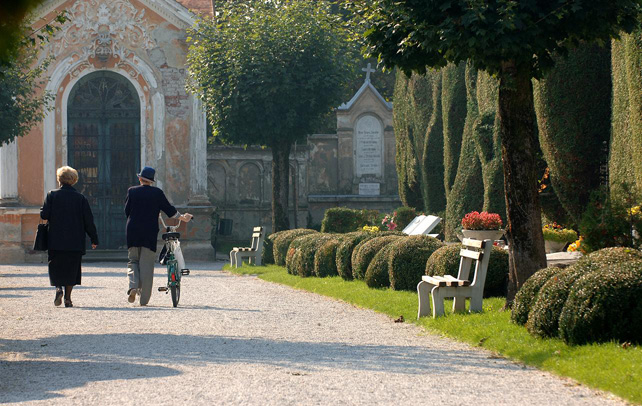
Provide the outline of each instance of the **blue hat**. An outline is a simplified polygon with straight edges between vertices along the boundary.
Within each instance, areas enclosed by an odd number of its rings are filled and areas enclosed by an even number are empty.
[[[145,166],[137,176],[146,179],[150,181],[155,182],[154,178],[155,174],[155,170],[153,168]]]

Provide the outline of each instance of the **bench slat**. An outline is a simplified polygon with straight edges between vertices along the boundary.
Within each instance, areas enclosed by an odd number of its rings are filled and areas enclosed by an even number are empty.
[[[252,238],[260,238],[261,234],[262,233],[253,233],[252,236]]]
[[[262,231],[262,227],[254,227],[253,230],[253,232],[260,232]]]
[[[460,252],[460,256],[463,257],[470,258],[475,260],[479,260],[481,257],[482,253],[465,249],[461,249]]]
[[[422,280],[432,285],[438,286],[441,287],[445,287],[447,283],[446,281],[438,277],[424,276],[422,276]]]
[[[481,240],[472,239],[468,238],[464,238],[461,245],[476,248],[482,248],[483,244],[483,241]]]

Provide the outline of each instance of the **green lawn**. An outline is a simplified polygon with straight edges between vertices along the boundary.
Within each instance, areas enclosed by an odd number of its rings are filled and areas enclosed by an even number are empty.
[[[539,339],[530,335],[525,328],[511,323],[509,312],[501,311],[504,304],[504,298],[484,299],[484,312],[477,314],[449,314],[445,317],[434,319],[427,317],[417,321],[417,294],[413,292],[371,289],[362,281],[345,281],[339,277],[323,278],[303,278],[287,274],[284,267],[277,266],[255,267],[246,265],[237,269],[231,269],[228,265],[224,269],[238,274],[255,275],[264,280],[282,284],[342,300],[360,307],[371,309],[397,319],[401,314],[407,322],[416,323],[430,331],[491,350],[508,358],[560,375],[570,377],[588,386],[611,392],[629,401],[642,404],[642,347],[632,346],[626,349],[616,343],[609,343],[578,346],[569,346],[559,339]]]

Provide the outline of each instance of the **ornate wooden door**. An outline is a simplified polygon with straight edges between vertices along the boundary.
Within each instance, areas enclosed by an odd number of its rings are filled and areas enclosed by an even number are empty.
[[[87,197],[92,209],[100,240],[100,249],[126,249],[124,202],[127,188],[138,183],[136,174],[140,169],[140,106],[136,90],[126,78],[114,72],[104,71],[90,74],[80,79],[71,91],[68,104],[68,164],[79,172],[79,180],[76,188]]]

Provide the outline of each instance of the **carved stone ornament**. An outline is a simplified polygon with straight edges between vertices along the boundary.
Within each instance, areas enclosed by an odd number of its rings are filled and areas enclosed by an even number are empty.
[[[53,56],[58,56],[71,48],[79,50],[84,57],[94,57],[103,62],[107,61],[112,55],[122,59],[129,49],[143,48],[151,49],[157,46],[154,39],[150,37],[150,32],[156,27],[145,18],[145,9],[139,10],[126,0],[77,0],[68,10],[69,21],[57,35],[53,42]]]

